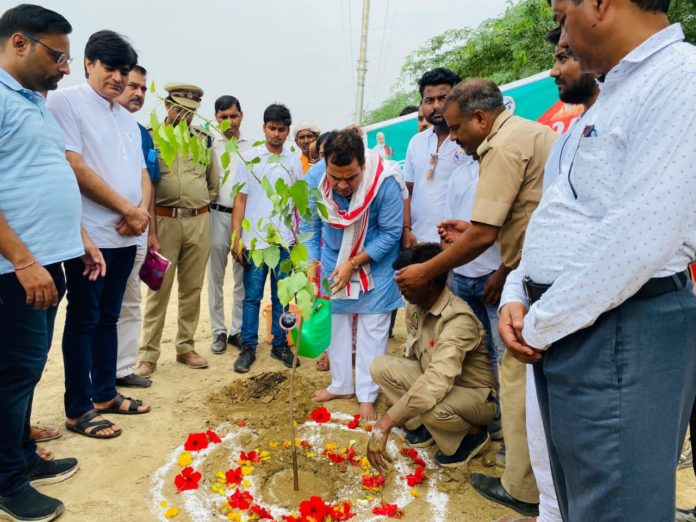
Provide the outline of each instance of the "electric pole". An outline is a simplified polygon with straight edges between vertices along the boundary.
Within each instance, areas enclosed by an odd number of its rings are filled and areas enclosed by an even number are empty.
[[[369,23],[370,0],[363,0],[363,8],[360,47],[360,51],[357,70],[357,94],[356,99],[355,122],[358,126],[362,124],[365,83],[365,78],[367,70],[367,61],[366,57],[367,49],[367,42]]]

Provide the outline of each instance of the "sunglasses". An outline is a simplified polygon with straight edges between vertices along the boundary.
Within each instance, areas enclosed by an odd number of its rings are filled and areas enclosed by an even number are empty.
[[[36,37],[30,34],[26,33],[20,33],[25,37],[30,40],[35,42],[46,48],[49,53],[58,65],[66,64],[70,64],[73,59],[69,56],[62,52],[56,50],[50,47],[42,42]]]

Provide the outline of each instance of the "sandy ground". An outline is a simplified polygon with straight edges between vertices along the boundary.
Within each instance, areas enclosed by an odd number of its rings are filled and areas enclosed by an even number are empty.
[[[175,448],[183,443],[189,433],[218,427],[222,422],[246,418],[250,426],[270,427],[277,424],[279,414],[287,418],[286,397],[279,394],[262,397],[262,401],[240,398],[251,378],[267,372],[288,373],[279,362],[270,358],[268,346],[261,343],[257,360],[249,374],[242,376],[231,371],[237,351],[231,347],[225,355],[214,356],[209,352],[210,332],[205,289],[202,298],[201,318],[196,337],[198,351],[210,361],[208,370],[192,370],[174,362],[173,340],[176,330],[176,302],[170,303],[162,344],[163,354],[153,379],[154,385],[146,390],[123,390],[125,394],[144,400],[153,406],[152,413],[136,416],[111,416],[124,430],[123,435],[113,440],[94,440],[63,430],[63,372],[60,345],[64,316],[64,302],[59,312],[53,344],[45,374],[36,391],[34,406],[34,423],[61,426],[63,433],[61,439],[44,444],[59,457],[71,456],[79,458],[80,470],[76,476],[62,483],[40,488],[43,493],[62,499],[67,507],[62,519],[68,522],[101,520],[120,521],[142,521],[159,520],[152,508],[152,474],[166,463]],[[449,482],[440,489],[447,491],[450,499],[448,521],[490,521],[512,512],[484,499],[474,492],[464,476]],[[298,369],[299,379],[297,418],[302,419],[312,408],[310,392],[313,388],[328,385],[330,375],[316,371],[312,360],[302,360],[302,366]],[[696,480],[690,470],[678,472],[678,506],[693,506],[696,502]],[[503,470],[491,466],[497,445],[491,445],[486,453],[472,462],[472,470],[500,474]],[[406,520],[421,521],[430,520],[425,500],[420,498],[406,512]],[[405,334],[403,319],[400,313],[395,338],[390,341],[390,351],[397,354]],[[332,412],[357,413],[357,404],[351,401],[335,401],[328,406]],[[363,453],[365,447],[360,443],[356,448]],[[179,515],[178,520],[190,520],[185,515]]]

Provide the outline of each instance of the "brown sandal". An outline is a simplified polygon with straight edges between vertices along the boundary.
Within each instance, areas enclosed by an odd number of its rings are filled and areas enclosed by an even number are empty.
[[[32,425],[30,429],[30,438],[37,442],[37,443],[49,441],[57,439],[61,437],[61,433],[57,428],[51,427],[45,426],[47,427],[36,426]]]

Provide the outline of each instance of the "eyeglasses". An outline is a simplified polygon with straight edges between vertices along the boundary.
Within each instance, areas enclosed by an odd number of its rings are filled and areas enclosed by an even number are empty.
[[[41,45],[46,48],[49,53],[58,65],[67,64],[71,64],[73,58],[60,51],[55,50],[42,42],[39,39],[32,35],[27,33],[22,33],[23,36]]]

